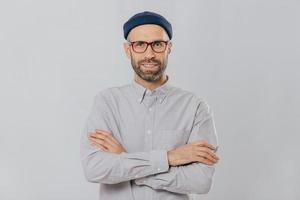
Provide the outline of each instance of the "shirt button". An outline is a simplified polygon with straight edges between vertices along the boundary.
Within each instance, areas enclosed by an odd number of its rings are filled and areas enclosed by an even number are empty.
[[[148,130],[147,133],[150,134],[151,134],[151,130]]]
[[[161,171],[161,169],[159,168],[157,168],[157,171]]]
[[[151,109],[153,108],[149,108],[149,111],[153,110]]]

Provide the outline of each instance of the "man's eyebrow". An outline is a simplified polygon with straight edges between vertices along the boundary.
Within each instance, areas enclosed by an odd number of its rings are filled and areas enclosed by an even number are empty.
[[[133,41],[139,41],[148,42],[161,41],[167,41],[169,40],[165,40],[160,38],[161,39],[155,39],[150,41],[138,39],[134,40],[130,40]]]

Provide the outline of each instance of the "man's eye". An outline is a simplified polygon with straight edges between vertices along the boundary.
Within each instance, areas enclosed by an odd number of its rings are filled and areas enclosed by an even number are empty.
[[[143,42],[138,42],[137,41],[136,46],[144,46],[146,44]]]
[[[155,41],[153,45],[157,47],[158,47],[162,46],[162,42],[158,41],[156,43]]]

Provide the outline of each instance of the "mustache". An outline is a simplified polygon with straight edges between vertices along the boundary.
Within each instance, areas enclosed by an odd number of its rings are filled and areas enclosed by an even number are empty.
[[[153,59],[145,59],[138,62],[139,66],[141,64],[148,64],[146,63],[150,64],[149,63],[153,64],[157,64],[161,65],[161,62],[159,60]]]

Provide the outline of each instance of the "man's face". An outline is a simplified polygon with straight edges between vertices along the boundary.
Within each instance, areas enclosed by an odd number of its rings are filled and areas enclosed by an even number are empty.
[[[161,79],[166,69],[167,64],[168,60],[168,55],[170,54],[172,45],[169,41],[164,52],[158,53],[152,50],[150,44],[144,53],[138,53],[134,51],[132,45],[124,42],[124,48],[128,58],[130,58],[132,66],[136,74],[142,79],[149,82],[155,82]],[[155,41],[168,41],[169,37],[163,28],[157,25],[143,25],[136,27],[130,31],[127,40],[131,42],[140,41],[144,41],[149,43]]]

